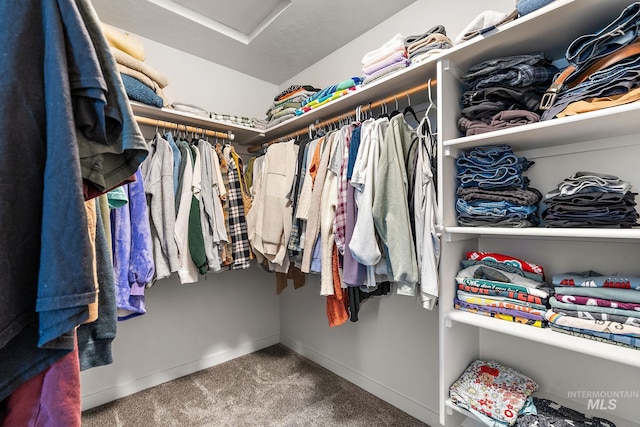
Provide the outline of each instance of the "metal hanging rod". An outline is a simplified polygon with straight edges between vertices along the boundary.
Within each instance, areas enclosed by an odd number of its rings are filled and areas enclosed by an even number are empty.
[[[396,102],[399,97],[404,96],[409,96],[422,91],[429,89],[430,86],[434,86],[438,83],[436,79],[430,79],[426,82],[412,87],[406,90],[387,97],[383,99],[365,105],[361,105],[361,111],[372,110],[384,104],[387,104],[391,102]],[[250,147],[246,150],[250,153],[254,153],[262,150],[269,145],[279,142],[286,139],[291,139],[308,132],[310,127],[305,127],[296,131],[262,144]],[[314,124],[310,125],[319,128],[338,122],[352,115],[354,112],[348,112],[330,118]]]
[[[234,140],[235,135],[231,131],[227,132],[223,132],[187,125],[161,120],[152,119],[147,117],[135,116],[136,120],[139,124],[180,130],[187,132],[221,139]]]

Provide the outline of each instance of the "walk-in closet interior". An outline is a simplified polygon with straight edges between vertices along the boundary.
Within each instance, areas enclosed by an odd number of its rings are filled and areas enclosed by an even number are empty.
[[[81,408],[86,410],[279,343],[335,373],[430,426],[640,426],[640,232],[635,198],[639,190],[640,70],[640,4],[627,0],[406,0],[388,1],[238,0],[233,2],[188,0],[67,0],[59,2],[95,11],[109,42],[143,48],[143,66],[159,72],[148,97],[133,98],[130,86],[150,74],[115,55],[136,125],[154,157],[161,137],[190,140],[189,156],[218,159],[225,178],[200,169],[232,211],[219,211],[218,231],[235,236],[226,243],[213,239],[197,270],[185,269],[182,256],[194,247],[174,240],[176,267],[172,267],[165,247],[138,251],[130,242],[127,254],[156,264],[148,279],[132,279],[132,270],[120,274],[142,284],[129,294],[130,307],[118,306],[117,334],[109,345],[112,357],[80,371]],[[195,220],[184,207],[201,200],[175,176],[162,176],[180,201],[169,205],[170,216],[204,222],[207,206]],[[146,187],[140,208],[155,241],[164,232],[153,226],[167,210]],[[19,332],[1,314],[0,361],[10,373],[8,345]],[[0,311],[6,311],[15,271],[0,262],[8,283],[0,288]],[[290,93],[309,93],[286,106],[290,114],[282,118],[281,106]],[[135,230],[133,184],[129,184],[130,227]],[[5,406],[19,383],[3,381]],[[6,195],[2,215],[19,215]],[[421,43],[426,37],[438,46],[427,56]],[[305,202],[324,211],[299,214]],[[0,122],[8,140],[18,130]],[[0,250],[7,253],[15,243],[8,237]],[[112,231],[110,249],[123,237]],[[369,157],[358,158],[366,139]],[[258,163],[274,170],[259,176]],[[142,162],[140,177],[152,168]],[[121,220],[111,212],[111,228]],[[353,150],[356,127],[360,147]],[[325,189],[316,192],[319,176]],[[6,183],[13,176],[0,170]],[[0,76],[0,88],[11,86]],[[333,215],[327,223],[324,207]]]

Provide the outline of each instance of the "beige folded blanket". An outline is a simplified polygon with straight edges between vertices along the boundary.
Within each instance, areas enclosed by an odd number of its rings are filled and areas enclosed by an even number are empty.
[[[101,23],[102,30],[109,45],[118,49],[141,61],[145,61],[145,53],[143,43],[141,39],[129,33],[116,28],[108,24]]]
[[[161,73],[148,65],[125,52],[115,47],[110,47],[117,63],[126,66],[131,69],[141,72],[157,83],[162,89],[168,85],[168,78]]]

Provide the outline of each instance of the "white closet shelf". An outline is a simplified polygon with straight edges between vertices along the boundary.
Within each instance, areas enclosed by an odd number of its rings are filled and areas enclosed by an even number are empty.
[[[236,143],[243,144],[248,140],[255,140],[264,134],[262,130],[225,121],[216,120],[176,110],[164,108],[159,108],[134,101],[130,101],[131,106],[134,114],[156,120],[175,122],[195,127],[199,127],[222,132],[232,132],[235,136],[234,140]]]
[[[454,328],[456,322],[500,333],[522,338],[528,340],[565,349],[611,361],[635,367],[640,367],[640,350],[618,346],[611,344],[569,335],[554,331],[549,328],[539,328],[457,310],[452,310],[445,316],[445,326]]]
[[[499,237],[513,237],[520,238],[524,237],[547,238],[557,239],[557,238],[580,239],[610,241],[640,241],[640,229],[618,229],[596,228],[554,228],[538,227],[516,228],[484,227],[463,227],[453,226],[445,228],[445,240],[450,241],[479,238],[484,236]]]
[[[465,137],[443,141],[444,151],[445,156],[457,156],[460,150],[468,149],[481,145],[509,144],[517,151],[540,148],[555,147],[590,141],[596,141],[611,138],[613,132],[617,137],[637,134],[638,128],[638,119],[640,115],[640,102],[632,103],[561,118]]]
[[[444,51],[443,53],[436,55],[428,60],[408,67],[397,72],[392,73],[330,102],[296,117],[283,122],[270,128],[265,131],[267,140],[273,140],[289,134],[329,117],[350,113],[359,105],[365,106],[370,103],[383,99],[396,93],[399,102],[405,102],[405,93],[407,89],[420,84],[427,83],[430,77],[435,77],[438,60],[446,55],[448,51]],[[411,95],[412,104],[417,104],[428,99],[427,91],[425,90],[423,96]],[[395,106],[389,106],[391,111]]]
[[[577,37],[584,34],[590,34],[594,28],[600,28],[607,24],[617,17],[622,9],[630,4],[631,0],[556,0],[546,6],[497,28],[485,34],[474,38],[451,49],[444,58],[451,61],[460,70],[464,70],[477,63],[491,58],[537,52],[543,52],[550,59],[555,60],[564,57],[566,47]],[[577,15],[581,19],[574,19]]]

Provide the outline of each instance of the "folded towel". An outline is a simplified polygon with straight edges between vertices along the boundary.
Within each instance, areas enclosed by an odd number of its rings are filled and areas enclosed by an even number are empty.
[[[161,108],[163,107],[164,103],[163,99],[156,94],[153,90],[138,80],[125,74],[121,74],[122,81],[127,95],[129,99],[141,102],[145,104]]]
[[[447,36],[442,34],[437,33],[428,36],[414,43],[410,44],[407,48],[407,52],[409,56],[415,51],[430,45],[437,45],[441,44],[450,47],[454,44]]]
[[[170,105],[170,107],[177,111],[179,111],[199,116],[209,118],[210,114],[208,111],[201,107],[191,104],[183,103],[179,102],[175,102]]]
[[[429,49],[417,51],[411,56],[410,60],[411,64],[417,64],[423,62],[444,52],[447,49],[436,48],[432,49]]]
[[[409,45],[416,43],[430,35],[437,33],[439,33],[446,36],[446,32],[445,27],[441,25],[438,25],[433,27],[424,33],[420,35],[415,35],[409,36],[404,39],[404,44],[407,49]]]
[[[363,82],[363,86],[369,84],[374,81],[384,76],[405,68],[409,65],[409,61],[405,60],[404,62],[398,62],[393,65],[380,70],[373,74],[365,77]]]
[[[130,55],[136,59],[141,61],[145,61],[145,53],[143,44],[141,39],[127,32],[118,29],[110,25],[101,22],[102,31],[109,45],[118,49]]]
[[[454,40],[456,44],[459,44],[496,27],[517,18],[517,9],[510,13],[499,12],[490,10],[483,12],[473,19]]]
[[[117,63],[124,65],[130,68],[143,73],[156,82],[157,82],[161,89],[168,85],[168,79],[164,75],[148,65],[125,52],[117,48],[112,47],[111,50]]]
[[[257,119],[251,118],[244,116],[239,116],[226,114],[222,114],[211,112],[210,117],[215,120],[225,121],[245,126],[254,127],[259,127],[255,125],[262,123],[266,125],[267,121],[261,121]]]
[[[365,54],[362,60],[363,67],[368,65],[373,64],[398,51],[405,51],[404,41],[404,37],[399,33],[393,37],[389,40],[382,46]]]
[[[380,61],[369,65],[363,68],[363,72],[365,76],[370,75],[388,66],[390,66],[398,62],[402,62],[406,60],[406,51],[398,51]]]

